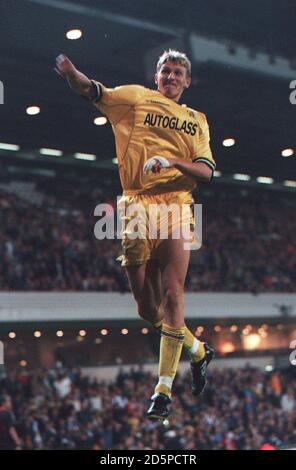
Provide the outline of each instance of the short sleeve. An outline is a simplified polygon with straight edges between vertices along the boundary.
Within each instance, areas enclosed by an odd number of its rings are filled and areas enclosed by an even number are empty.
[[[112,124],[116,125],[123,117],[139,100],[145,92],[145,87],[138,85],[125,85],[112,88],[108,88],[99,82],[95,82],[98,88],[98,96],[94,103],[101,113],[102,113],[110,120]]]
[[[193,162],[201,162],[205,163],[214,171],[216,167],[216,164],[211,152],[210,143],[210,139],[209,128],[205,114],[199,113],[199,120],[200,124],[199,129],[199,137],[196,154],[193,159]]]

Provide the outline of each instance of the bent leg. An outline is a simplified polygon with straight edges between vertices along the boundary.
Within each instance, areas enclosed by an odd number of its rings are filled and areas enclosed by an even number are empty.
[[[162,243],[159,248],[159,262],[161,273],[162,295],[164,314],[164,323],[174,328],[185,326],[185,331],[184,346],[190,357],[192,362],[198,362],[205,356],[205,349],[203,343],[196,338],[186,326],[184,320],[184,286],[190,258],[190,250],[184,250],[184,240],[179,239],[177,240],[169,240]]]
[[[163,240],[158,249],[158,258],[161,275],[161,288],[164,317],[161,334],[159,368],[159,378],[155,390],[156,395],[163,394],[170,398],[173,381],[175,377],[183,346],[185,333],[183,295],[184,284],[189,261],[189,252],[184,250],[182,240]]]
[[[138,312],[141,317],[154,325],[161,324],[163,317],[163,313],[160,307],[161,303],[161,280],[160,271],[157,260],[153,259],[146,262],[147,263],[137,266],[132,266],[126,267],[126,270],[132,292],[138,307]]]
[[[161,290],[164,314],[164,322],[174,328],[178,328],[184,326],[184,285],[189,263],[190,254],[190,250],[184,250],[184,239],[169,239],[162,242],[158,249],[158,258],[161,275]]]

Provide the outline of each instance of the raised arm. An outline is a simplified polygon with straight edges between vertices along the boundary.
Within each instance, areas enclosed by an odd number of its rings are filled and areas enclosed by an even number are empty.
[[[63,54],[60,54],[56,59],[56,67],[55,69],[57,73],[68,81],[70,87],[77,93],[86,98],[90,100],[94,100],[98,96],[98,92],[97,85],[84,74],[78,70],[76,68],[69,58]]]

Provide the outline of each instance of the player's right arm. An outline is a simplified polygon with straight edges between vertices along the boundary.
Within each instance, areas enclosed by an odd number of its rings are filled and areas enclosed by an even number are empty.
[[[76,68],[69,58],[63,54],[60,54],[56,59],[56,72],[68,81],[69,85],[75,92],[88,99],[93,100],[97,97],[98,92],[96,84],[91,80],[84,74],[78,70]]]
[[[90,79],[84,74],[77,69],[67,56],[61,54],[56,59],[56,72],[68,81],[71,88],[77,93],[93,102],[100,112],[106,116],[110,120],[113,125],[117,124],[122,118],[135,104],[145,92],[145,87],[138,85],[125,85],[112,88],[107,88],[101,83]]]

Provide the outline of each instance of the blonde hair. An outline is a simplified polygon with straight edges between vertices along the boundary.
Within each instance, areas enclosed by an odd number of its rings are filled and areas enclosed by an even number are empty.
[[[163,64],[169,61],[179,64],[185,67],[186,68],[187,76],[191,76],[191,63],[185,53],[173,49],[169,49],[169,50],[163,52],[163,53],[159,58],[157,65],[157,72],[158,72]]]

